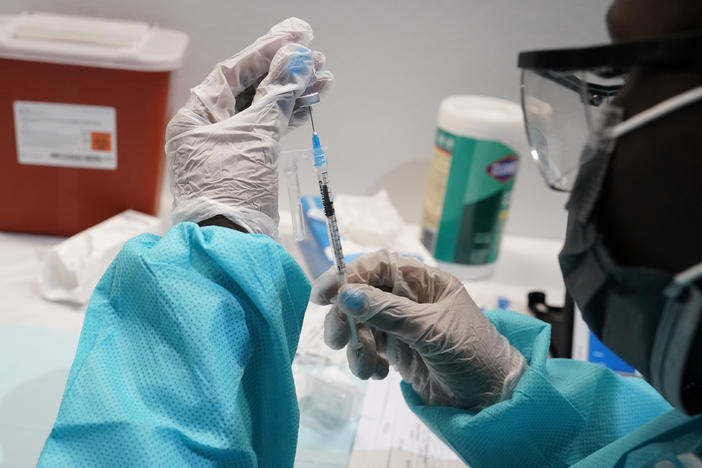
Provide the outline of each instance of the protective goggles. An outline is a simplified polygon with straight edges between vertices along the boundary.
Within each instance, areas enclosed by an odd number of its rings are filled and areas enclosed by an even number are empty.
[[[523,52],[519,54],[518,65],[521,70],[521,101],[530,151],[549,187],[561,191],[571,191],[580,167],[585,162],[581,158],[581,152],[590,134],[599,122],[602,109],[613,101],[629,74],[634,68],[672,71],[679,70],[702,70],[702,31],[695,31],[650,40],[620,43],[586,48]]]

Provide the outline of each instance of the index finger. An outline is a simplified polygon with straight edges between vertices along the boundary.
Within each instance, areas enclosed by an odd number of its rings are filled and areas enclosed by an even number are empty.
[[[240,88],[235,90],[235,94],[254,84],[263,75],[268,72],[269,65],[280,48],[293,43],[309,46],[313,38],[312,28],[308,23],[295,17],[291,17],[272,27],[267,34],[260,37],[252,44],[240,52],[222,62],[219,68],[224,72],[225,76],[230,73],[237,76]]]
[[[414,258],[385,250],[365,254],[357,258],[346,266],[346,277],[348,283],[356,283],[367,284],[377,288],[412,300],[419,303],[435,301],[454,281],[458,281],[449,274],[427,266]],[[311,301],[320,305],[335,303],[339,288],[335,269],[332,268],[323,274],[314,282]]]
[[[217,64],[207,77],[193,91],[205,105],[216,121],[224,120],[235,113],[235,106],[236,96],[258,81],[261,77],[267,73],[271,62],[277,51],[287,44],[296,43],[308,46],[312,40],[313,36],[312,30],[309,24],[302,20],[293,17],[285,20],[271,28],[269,32],[241,51]]]

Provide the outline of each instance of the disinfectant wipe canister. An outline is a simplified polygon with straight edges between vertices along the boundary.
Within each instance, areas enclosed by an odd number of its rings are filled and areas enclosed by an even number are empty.
[[[469,95],[449,96],[441,102],[437,123],[434,155],[423,210],[421,241],[445,269],[464,279],[484,277],[491,273],[498,255],[502,231],[507,218],[511,192],[518,169],[519,157],[514,148],[520,146],[523,139],[523,121],[519,104],[495,98]]]

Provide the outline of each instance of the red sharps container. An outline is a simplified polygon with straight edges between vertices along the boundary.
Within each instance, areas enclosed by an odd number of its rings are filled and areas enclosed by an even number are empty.
[[[188,39],[185,34],[143,23],[36,13],[0,16],[0,230],[59,235],[72,235],[129,208],[153,215],[157,212],[164,157],[163,153],[169,85],[172,72],[180,67]]]

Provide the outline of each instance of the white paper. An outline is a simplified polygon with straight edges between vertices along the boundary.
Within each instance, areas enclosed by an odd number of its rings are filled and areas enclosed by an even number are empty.
[[[361,417],[358,426],[349,468],[383,467],[388,468],[457,468],[466,466],[451,449],[447,446],[422,423],[411,411],[405,402],[400,389],[401,376],[392,369],[387,378],[381,381],[369,381]]]

